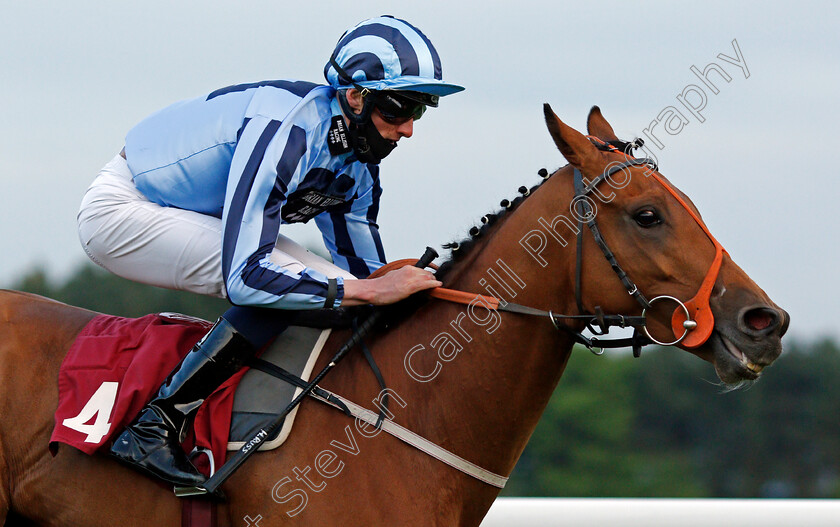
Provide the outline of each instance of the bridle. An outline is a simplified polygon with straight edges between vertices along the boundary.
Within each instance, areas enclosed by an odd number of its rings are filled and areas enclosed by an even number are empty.
[[[600,150],[618,153],[626,157],[623,163],[612,163],[594,180],[585,185],[583,175],[578,168],[574,168],[574,184],[575,194],[571,207],[578,203],[582,206],[578,218],[575,281],[575,296],[579,312],[586,313],[582,299],[582,270],[583,224],[587,225],[597,245],[627,291],[642,307],[641,323],[634,325],[634,339],[639,338],[639,328],[650,342],[668,346],[681,343],[688,348],[697,348],[707,341],[714,329],[714,319],[709,300],[721,266],[724,250],[699,217],[672,186],[658,174],[657,164],[651,158],[636,158],[617,148],[614,143],[606,142],[598,138],[589,136],[590,141]],[[715,256],[697,293],[686,303],[673,296],[661,295],[649,300],[645,296],[623,269],[610,249],[599,229],[595,212],[588,197],[599,184],[618,172],[634,166],[648,166],[645,176],[651,176],[665,188],[691,216],[709,238],[715,248]],[[656,301],[671,301],[677,304],[671,318],[671,328],[676,339],[671,342],[662,342],[652,337],[646,326],[646,313]],[[594,328],[592,323],[587,323],[587,328],[596,335],[608,332],[608,325],[600,323],[603,318],[600,307],[596,306],[594,320],[599,322]],[[639,356],[642,347],[634,346],[634,356]],[[633,142],[630,146],[637,147],[642,145]]]
[[[490,296],[438,288],[431,290],[430,296],[444,300],[467,304],[479,299],[486,306],[494,310],[537,316],[548,316],[556,329],[569,333],[573,340],[599,356],[608,348],[632,347],[634,356],[639,357],[643,346],[655,344],[666,346],[681,344],[687,348],[697,348],[706,342],[714,329],[714,319],[709,300],[721,266],[724,250],[699,217],[679,194],[658,172],[657,164],[651,158],[637,158],[618,149],[615,145],[638,147],[640,143],[607,142],[589,135],[590,140],[599,150],[619,153],[627,158],[622,162],[611,164],[591,182],[586,181],[578,168],[574,169],[574,195],[572,207],[580,203],[580,213],[576,215],[578,220],[575,279],[575,296],[579,315],[563,315],[509,302]],[[588,197],[598,185],[620,171],[637,166],[648,166],[645,176],[651,176],[669,192],[697,223],[715,247],[715,256],[700,287],[694,297],[685,302],[671,295],[659,295],[649,300],[624,270],[604,238],[597,223],[597,215]],[[587,313],[582,298],[583,240],[584,222],[592,234],[595,242],[626,290],[642,307],[641,315],[605,314],[600,306],[595,306],[594,313]],[[671,317],[671,329],[675,337],[674,341],[660,341],[650,335],[646,323],[646,315],[654,303],[669,301],[678,304]],[[610,327],[635,328],[632,337],[606,340],[600,338],[609,333]],[[588,337],[563,321],[581,321],[593,336]],[[551,177],[545,172],[544,179]]]

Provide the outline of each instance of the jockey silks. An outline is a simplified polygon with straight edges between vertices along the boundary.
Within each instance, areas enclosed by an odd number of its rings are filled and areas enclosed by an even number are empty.
[[[330,127],[340,112],[332,87],[293,81],[269,81],[220,89],[206,96],[176,103],[149,117],[130,130],[126,138],[126,157],[137,187],[148,199],[162,206],[179,208],[222,218],[222,266],[227,294],[235,304],[303,309],[323,306],[329,284],[326,276],[309,268],[296,275],[268,260],[281,224],[315,219],[335,264],[362,278],[382,265],[385,259],[376,222],[381,191],[377,167],[359,162],[352,152],[337,152],[333,134],[333,154],[330,150]],[[340,305],[341,293],[334,306]]]

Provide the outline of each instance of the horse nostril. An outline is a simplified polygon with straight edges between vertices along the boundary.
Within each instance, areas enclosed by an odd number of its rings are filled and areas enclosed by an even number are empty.
[[[761,307],[747,310],[743,313],[742,318],[743,325],[748,329],[754,332],[768,333],[774,329],[779,325],[779,315],[776,311],[769,308]]]
[[[790,315],[785,310],[781,310],[783,317],[782,328],[781,326],[780,337],[781,337],[785,335],[789,327],[790,321]]]

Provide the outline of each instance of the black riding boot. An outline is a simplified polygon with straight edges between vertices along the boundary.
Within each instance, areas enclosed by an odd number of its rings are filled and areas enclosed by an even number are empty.
[[[234,329],[224,318],[220,318],[203,339],[199,341],[167,378],[154,399],[147,404],[136,419],[116,440],[111,449],[111,455],[127,465],[177,485],[186,486],[197,486],[207,479],[191,463],[180,445],[188,420],[211,393],[242,367],[243,363],[256,351],[251,344]]]

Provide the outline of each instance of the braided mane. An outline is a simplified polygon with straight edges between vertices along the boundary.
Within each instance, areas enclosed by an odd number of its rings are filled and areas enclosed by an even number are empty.
[[[454,265],[464,259],[474,249],[480,238],[500,220],[515,209],[551,176],[544,167],[538,171],[541,181],[529,188],[522,186],[518,189],[520,195],[512,200],[503,199],[500,204],[501,209],[485,215],[481,218],[482,225],[472,227],[469,231],[469,237],[454,242],[450,242],[443,245],[443,249],[450,249],[451,253],[450,258],[441,264],[436,274],[437,278],[441,280],[449,273]]]
[[[452,242],[443,245],[443,249],[451,249],[451,257],[442,264],[436,274],[439,280],[445,278],[455,264],[464,259],[476,245],[479,238],[487,232],[495,223],[517,207],[540,186],[551,177],[546,168],[542,168],[538,171],[541,181],[529,189],[523,186],[518,189],[521,195],[512,200],[505,199],[499,204],[502,208],[493,213],[489,213],[482,217],[482,226],[472,226],[469,232],[469,237],[465,238],[460,241]],[[637,138],[629,142],[618,140],[605,141],[596,137],[588,136],[593,145],[601,151],[619,151],[631,156],[633,150],[641,147],[644,143],[643,139]]]

